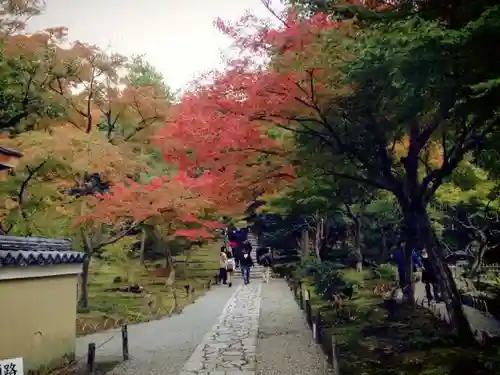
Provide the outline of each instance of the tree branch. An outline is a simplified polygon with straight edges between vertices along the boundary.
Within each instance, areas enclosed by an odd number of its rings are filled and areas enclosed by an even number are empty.
[[[132,231],[145,222],[143,221],[139,221],[141,222],[135,222],[131,224],[125,229],[119,232],[113,236],[109,238],[104,240],[100,240],[98,244],[93,244],[92,248],[94,252],[95,251],[98,250],[105,246],[115,243],[127,235]]]
[[[26,167],[29,173],[26,179],[22,183],[17,197],[18,199],[18,203],[21,215],[27,226],[27,233],[30,237],[32,234],[31,230],[28,225],[28,216],[23,207],[24,203],[24,198],[30,181],[36,174],[46,163],[46,161],[44,161],[33,169],[29,168],[29,166]]]

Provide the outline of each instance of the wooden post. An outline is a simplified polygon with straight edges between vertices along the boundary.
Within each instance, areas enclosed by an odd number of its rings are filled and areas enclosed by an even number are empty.
[[[299,303],[300,309],[304,310],[304,295],[302,287],[302,282],[299,282]]]
[[[307,324],[309,325],[309,329],[313,327],[312,315],[311,302],[309,299],[309,291],[306,289],[304,292],[305,305],[306,313],[306,318]]]
[[[313,325],[313,335],[316,341],[316,343],[321,344],[321,323],[322,325],[321,318],[321,313],[319,309],[318,309],[316,313],[316,314]]]
[[[89,374],[93,374],[95,369],[95,356],[96,348],[95,343],[90,343],[88,344],[87,363],[87,371]]]
[[[339,365],[338,361],[337,352],[336,341],[334,336],[333,334],[331,338],[332,348],[332,375],[339,375]]]
[[[317,343],[318,343],[317,330],[317,324],[315,320],[313,318],[312,325],[312,330],[313,340]]]
[[[128,336],[128,330],[127,325],[122,325],[121,329],[122,337],[122,348],[123,360],[126,361],[129,359],[129,355]]]

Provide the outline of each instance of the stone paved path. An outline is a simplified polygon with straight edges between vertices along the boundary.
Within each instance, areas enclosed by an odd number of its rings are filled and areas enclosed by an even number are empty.
[[[241,285],[225,307],[218,322],[204,338],[186,363],[180,375],[254,375],[256,370],[256,356],[257,338],[260,307],[260,297],[263,285],[258,280],[246,285]]]

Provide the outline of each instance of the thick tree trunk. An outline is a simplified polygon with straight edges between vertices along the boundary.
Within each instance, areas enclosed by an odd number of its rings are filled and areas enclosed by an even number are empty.
[[[427,212],[423,204],[416,208],[413,204],[411,209],[404,212],[407,230],[409,235],[406,255],[410,258],[413,246],[425,246],[429,255],[429,259],[436,273],[447,309],[452,324],[460,339],[469,343],[474,341],[474,335],[463,308],[460,295],[455,283],[450,269],[443,262],[442,255],[436,248],[433,243],[432,230]]]

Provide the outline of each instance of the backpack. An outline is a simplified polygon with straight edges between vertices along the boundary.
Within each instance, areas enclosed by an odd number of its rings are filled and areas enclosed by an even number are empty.
[[[227,265],[226,267],[228,271],[230,271],[234,270],[235,266],[235,262],[234,258],[231,258],[227,260]]]

